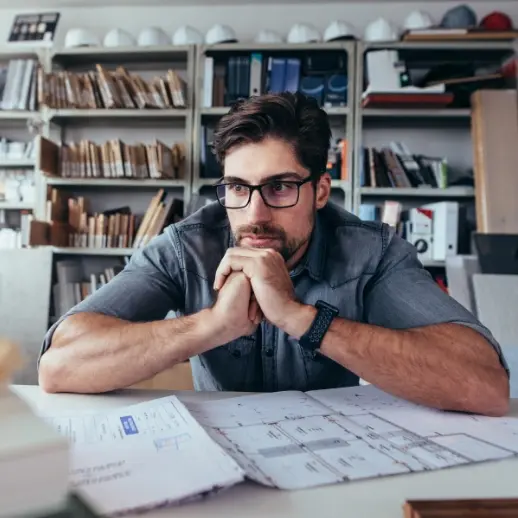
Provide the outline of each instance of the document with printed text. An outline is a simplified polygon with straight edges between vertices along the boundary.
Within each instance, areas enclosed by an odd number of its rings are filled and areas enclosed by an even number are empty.
[[[108,515],[121,514],[131,511],[140,511],[177,503],[233,485],[244,479],[244,472],[232,458],[208,436],[176,397],[172,396],[97,414],[41,416],[51,425],[68,438],[72,448],[72,464],[70,474],[71,487],[85,497],[99,514]]]
[[[208,432],[244,469],[248,477],[263,484],[284,489],[297,489],[333,483],[445,468],[518,456],[518,417],[494,418],[433,410],[392,397],[373,386],[359,387],[303,392],[288,392],[254,395],[209,402],[193,403],[186,405],[192,415]]]
[[[306,392],[290,391],[183,404],[173,395],[103,413],[42,416],[68,439],[72,446],[71,484],[104,516],[180,503],[237,484],[247,477],[261,484],[282,489],[298,489],[357,480],[441,469],[518,456],[518,417],[494,418],[433,410],[391,396],[372,386],[364,386]]]

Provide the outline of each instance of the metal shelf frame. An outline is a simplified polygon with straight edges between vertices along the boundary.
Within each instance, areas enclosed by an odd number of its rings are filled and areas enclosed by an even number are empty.
[[[347,55],[348,93],[348,107],[324,108],[335,126],[339,126],[348,140],[347,168],[349,173],[347,181],[332,180],[332,190],[343,191],[346,209],[357,214],[362,199],[400,198],[410,200],[458,199],[468,201],[475,197],[474,189],[462,187],[447,189],[382,189],[360,188],[359,180],[363,125],[402,120],[410,126],[415,122],[432,121],[436,124],[465,123],[469,125],[471,114],[469,109],[362,109],[362,99],[365,52],[382,49],[395,50],[417,56],[421,52],[428,55],[435,52],[473,52],[483,60],[487,56],[514,52],[513,41],[416,41],[382,42],[340,41],[331,43],[287,44],[231,43],[218,45],[102,48],[43,49],[20,46],[0,46],[0,55],[4,59],[28,57],[36,58],[45,72],[62,69],[77,70],[100,63],[108,66],[122,64],[145,70],[152,64],[165,68],[185,64],[187,87],[187,109],[126,110],[122,109],[110,110],[49,109],[44,107],[37,111],[0,111],[0,123],[25,124],[41,135],[50,138],[51,131],[63,132],[67,124],[85,124],[89,122],[107,124],[120,122],[137,125],[141,122],[165,121],[183,125],[185,129],[186,161],[185,177],[181,180],[93,179],[77,179],[46,177],[41,173],[38,159],[0,160],[0,168],[13,167],[35,168],[36,174],[36,201],[33,208],[23,204],[10,204],[16,209],[33,209],[36,217],[41,218],[45,213],[46,190],[48,185],[77,190],[95,188],[106,190],[140,189],[147,191],[154,188],[183,189],[185,203],[202,188],[212,184],[215,180],[200,177],[202,130],[204,124],[213,123],[228,112],[228,107],[203,108],[204,60],[206,55],[219,56],[257,52],[280,56],[299,55],[303,52],[344,51]],[[95,254],[113,255],[127,252],[117,249],[95,250]],[[59,248],[55,253],[88,254],[86,249],[68,250]]]

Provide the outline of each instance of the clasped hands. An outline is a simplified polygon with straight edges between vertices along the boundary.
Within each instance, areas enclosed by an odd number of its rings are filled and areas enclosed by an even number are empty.
[[[219,328],[225,336],[224,342],[230,341],[239,337],[252,334],[263,319],[275,326],[289,333],[291,323],[298,319],[305,306],[296,300],[294,288],[283,257],[276,250],[235,247],[228,250],[217,269],[213,287],[218,293],[217,300],[212,310]]]

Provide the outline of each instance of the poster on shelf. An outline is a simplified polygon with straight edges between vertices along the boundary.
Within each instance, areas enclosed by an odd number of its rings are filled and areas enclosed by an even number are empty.
[[[45,12],[43,13],[34,13],[20,14],[15,16],[8,39],[8,44],[28,44],[32,46],[36,46],[47,47],[52,45],[53,43],[57,27],[60,16],[60,12]]]

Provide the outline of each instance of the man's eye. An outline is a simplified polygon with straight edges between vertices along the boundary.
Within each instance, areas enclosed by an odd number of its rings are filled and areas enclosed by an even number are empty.
[[[281,182],[277,182],[272,184],[272,187],[274,191],[279,192],[285,192],[290,190],[294,188],[294,185],[293,185],[289,183]]]
[[[230,184],[228,185],[227,186],[227,190],[237,194],[242,194],[247,192],[247,190],[246,186],[238,184]]]

